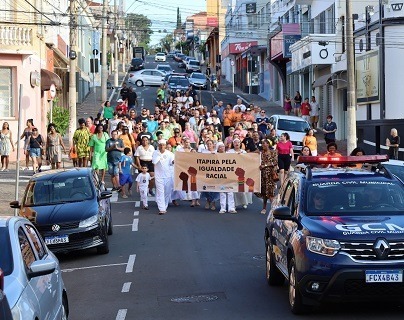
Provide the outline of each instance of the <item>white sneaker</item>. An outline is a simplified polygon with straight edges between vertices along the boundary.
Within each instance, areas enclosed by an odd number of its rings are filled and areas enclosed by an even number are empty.
[[[243,205],[243,208],[246,209],[247,209],[247,205]]]
[[[226,210],[223,209],[218,212],[222,214],[227,212],[226,211]]]

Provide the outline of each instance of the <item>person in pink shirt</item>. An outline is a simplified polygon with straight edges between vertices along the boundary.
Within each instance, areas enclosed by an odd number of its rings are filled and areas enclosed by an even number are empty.
[[[278,153],[279,180],[282,186],[286,174],[287,174],[290,168],[291,162],[291,161],[294,157],[293,146],[290,140],[290,137],[288,133],[284,132],[285,133],[282,133],[276,146]]]
[[[234,133],[239,135],[241,141],[244,140],[247,135],[247,130],[244,129],[244,124],[242,122],[238,122],[236,125],[236,129]]]
[[[189,140],[191,147],[195,149],[197,148],[199,140],[197,135],[195,131],[191,128],[191,124],[188,122],[186,122],[185,125],[185,129],[182,134],[183,137],[187,137]]]

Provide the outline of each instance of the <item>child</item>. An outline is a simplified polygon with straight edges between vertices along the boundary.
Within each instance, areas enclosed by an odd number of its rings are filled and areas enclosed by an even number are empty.
[[[121,156],[118,166],[119,166],[119,181],[121,188],[122,186],[121,193],[122,198],[128,198],[128,197],[125,192],[125,185],[128,184],[128,194],[131,195],[131,189],[133,182],[131,172],[131,167],[133,167],[133,160],[131,154],[131,149],[127,147],[125,148],[124,149],[124,155]]]
[[[143,209],[148,210],[148,200],[147,196],[148,196],[149,181],[152,179],[150,175],[147,171],[148,171],[148,167],[144,164],[141,168],[141,171],[136,178],[137,186],[137,190],[140,194],[140,197],[143,205],[142,206]]]
[[[76,167],[78,166],[77,159],[77,153],[74,147],[75,146],[72,146],[69,151],[69,157],[72,161],[73,162],[73,166]]]

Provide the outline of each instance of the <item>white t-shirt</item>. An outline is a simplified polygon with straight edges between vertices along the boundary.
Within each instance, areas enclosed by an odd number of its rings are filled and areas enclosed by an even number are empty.
[[[152,159],[153,151],[154,153],[155,149],[152,145],[149,145],[147,150],[146,151],[142,145],[140,145],[136,150],[135,155],[137,158],[138,156],[140,160],[147,161],[151,161]]]
[[[238,150],[238,152],[233,149],[231,149],[226,152],[227,153],[236,153],[245,154],[248,153],[244,150],[242,149],[241,148],[239,152]]]
[[[116,130],[117,126],[122,120],[123,119],[113,119],[109,120],[109,134],[111,137],[111,132],[115,130]]]
[[[136,178],[136,183],[137,181],[139,185],[139,189],[144,189],[148,188],[149,184],[149,182],[151,178],[150,174],[147,171],[144,175],[144,173],[139,173],[137,177]]]
[[[319,114],[319,106],[318,102],[310,102],[310,105],[311,109],[309,114],[311,115],[309,116],[315,117],[313,116],[318,116]]]
[[[241,104],[239,105],[237,104],[233,106],[233,111],[235,111],[235,108],[238,107],[241,109],[241,112],[245,112],[246,108],[247,107],[243,104]]]

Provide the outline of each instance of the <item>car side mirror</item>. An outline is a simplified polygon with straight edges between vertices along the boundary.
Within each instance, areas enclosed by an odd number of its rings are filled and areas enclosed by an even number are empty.
[[[282,220],[294,220],[294,218],[292,215],[291,209],[290,208],[286,206],[282,206],[282,207],[275,208],[273,212],[273,216],[275,219]]]
[[[30,269],[27,273],[27,275],[31,280],[31,278],[49,274],[54,272],[56,268],[56,262],[53,260],[46,259],[48,260],[39,260],[35,261],[31,264]]]
[[[9,203],[9,204],[11,208],[15,208],[19,209],[21,206],[19,203],[19,201],[13,201]]]
[[[111,198],[112,194],[112,192],[110,191],[102,191],[99,198],[102,200],[106,199]]]

